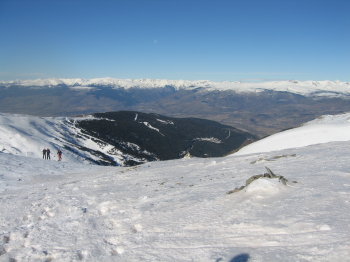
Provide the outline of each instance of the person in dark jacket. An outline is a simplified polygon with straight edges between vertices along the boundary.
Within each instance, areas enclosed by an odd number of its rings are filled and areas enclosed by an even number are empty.
[[[43,159],[46,159],[47,153],[47,149],[44,148],[42,151],[43,155]]]
[[[50,150],[48,147],[46,150],[46,159],[50,159]]]

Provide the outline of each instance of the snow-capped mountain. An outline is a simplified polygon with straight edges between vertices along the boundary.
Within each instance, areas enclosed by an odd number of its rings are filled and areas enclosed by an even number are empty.
[[[308,96],[350,96],[350,82],[334,81],[298,81],[294,80],[286,81],[245,82],[236,81],[232,82],[229,81],[217,82],[206,80],[188,81],[190,80],[176,80],[154,79],[126,79],[104,78],[85,79],[77,78],[75,79],[43,79],[27,80],[5,81],[0,81],[0,86],[8,87],[15,86],[38,87],[50,87],[65,86],[74,88],[97,88],[101,86],[106,86],[116,88],[123,88],[127,89],[132,88],[157,88],[172,87],[178,90],[188,90],[200,88],[204,91],[234,91],[240,93],[254,92],[271,91],[275,91],[288,92]]]
[[[65,161],[94,163],[105,165],[134,165],[150,161],[175,159],[190,155],[199,157],[222,156],[236,150],[244,144],[255,139],[252,135],[229,126],[225,126],[213,121],[197,119],[185,119],[171,118],[159,115],[122,111],[124,112],[103,113],[86,116],[70,118],[66,117],[50,118],[43,118],[21,115],[0,114],[0,151],[18,155],[42,158],[42,149],[49,148],[52,152],[52,158],[57,159],[56,153],[60,149],[63,153]]]
[[[330,133],[327,143],[247,155],[234,155],[218,158],[196,158],[147,163],[136,167],[106,167],[68,162],[47,161],[36,158],[0,153],[0,261],[178,261],[229,262],[298,261],[302,262],[347,261],[350,256],[350,229],[348,216],[350,212],[350,141],[332,142],[333,138]],[[333,126],[333,133],[347,130],[347,115],[323,118],[307,125],[318,138],[323,137],[323,127],[328,124]],[[266,166],[276,174],[288,180],[258,176],[266,172]],[[289,140],[296,141],[300,134],[297,128],[289,131]],[[243,190],[233,190],[244,186]]]
[[[260,137],[272,134],[288,128],[292,128],[325,114],[338,114],[350,111],[349,95],[350,89],[349,82],[331,81],[280,81],[247,83],[243,82],[182,81],[168,80],[138,79],[123,79],[101,78],[99,79],[46,79],[0,82],[0,112],[41,116],[73,116],[81,114],[90,114],[98,112],[108,112],[125,110],[155,113],[175,117],[193,117],[212,120],[227,125],[238,127]]]

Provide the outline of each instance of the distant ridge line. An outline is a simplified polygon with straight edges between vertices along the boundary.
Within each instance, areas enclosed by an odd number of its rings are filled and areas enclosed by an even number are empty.
[[[126,79],[108,78],[94,78],[90,79],[76,78],[56,78],[25,80],[0,81],[0,87],[36,87],[49,88],[63,86],[75,89],[79,89],[83,88],[92,89],[102,87],[107,87],[115,89],[120,88],[128,89],[133,88],[147,89],[172,87],[176,90],[189,90],[201,88],[204,91],[232,91],[240,93],[244,93],[268,91],[273,91],[288,92],[308,96],[350,96],[350,82],[324,80],[322,81],[314,81],[310,80],[306,81],[289,80],[277,81],[253,82],[229,81],[224,81],[218,82],[207,80],[177,80],[155,79]]]

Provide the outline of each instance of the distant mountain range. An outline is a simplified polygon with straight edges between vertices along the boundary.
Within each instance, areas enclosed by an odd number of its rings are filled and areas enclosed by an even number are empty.
[[[117,165],[130,166],[150,161],[177,159],[187,156],[206,157],[213,157],[224,156],[257,139],[252,135],[229,126],[220,124],[213,121],[193,118],[173,118],[155,114],[148,114],[137,112],[124,111],[122,112],[99,113],[93,115],[70,118],[43,118],[20,115],[0,114],[0,151],[24,156],[41,157],[42,148],[50,148],[53,153],[53,160],[57,149],[63,150],[64,161],[85,162],[103,165]]]
[[[134,88],[147,89],[171,87],[177,90],[191,90],[199,88],[208,91],[234,91],[240,93],[270,91],[274,91],[289,92],[302,95],[315,96],[350,96],[350,82],[332,81],[298,81],[294,80],[286,81],[247,82],[236,81],[232,82],[228,81],[216,82],[205,80],[192,81],[184,80],[145,79],[126,79],[104,78],[86,79],[76,78],[74,79],[46,79],[26,80],[4,81],[0,81],[0,86],[5,87],[69,87],[72,89],[85,89],[89,90],[96,89],[100,87],[120,88],[129,89]]]
[[[99,112],[105,112],[125,110],[155,113],[176,117],[195,117],[217,121],[223,124],[234,126],[261,137],[275,133],[279,131],[297,126],[325,114],[338,114],[350,111],[350,83],[337,81],[279,81],[246,83],[242,82],[183,81],[168,80],[100,78],[96,79],[46,79],[15,81],[0,81],[0,112],[30,114],[40,116],[69,116]]]

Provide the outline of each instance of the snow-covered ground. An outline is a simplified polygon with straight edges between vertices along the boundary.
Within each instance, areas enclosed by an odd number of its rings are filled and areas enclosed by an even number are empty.
[[[199,80],[195,81],[181,80],[151,79],[127,79],[105,78],[83,79],[75,78],[73,79],[42,79],[26,80],[4,81],[0,81],[0,85],[7,87],[16,86],[52,87],[61,86],[67,86],[75,90],[99,88],[101,86],[108,86],[114,88],[162,88],[171,86],[178,90],[183,89],[192,89],[201,88],[205,91],[224,91],[247,92],[260,92],[265,90],[284,91],[303,95],[336,97],[339,96],[350,96],[350,82],[334,81],[297,81],[293,80],[287,81],[244,82],[237,81],[231,82],[229,81],[217,82],[206,80]]]
[[[238,151],[235,155],[242,155],[254,153],[267,152],[291,148],[303,147],[311,145],[331,142],[336,141],[350,141],[350,112],[345,114],[337,115],[326,115],[307,123],[300,127],[292,129],[272,135],[247,146]]]
[[[350,141],[327,143],[269,152],[208,159],[187,159],[149,163],[135,167],[104,167],[68,162],[47,161],[36,158],[0,153],[0,261],[216,261],[262,261],[350,261],[350,226],[349,222],[350,206]],[[265,166],[289,180],[287,186],[275,179],[260,178],[241,191],[230,194],[226,193],[243,185],[249,177],[265,173]],[[338,128],[343,128],[343,121],[338,121]]]

